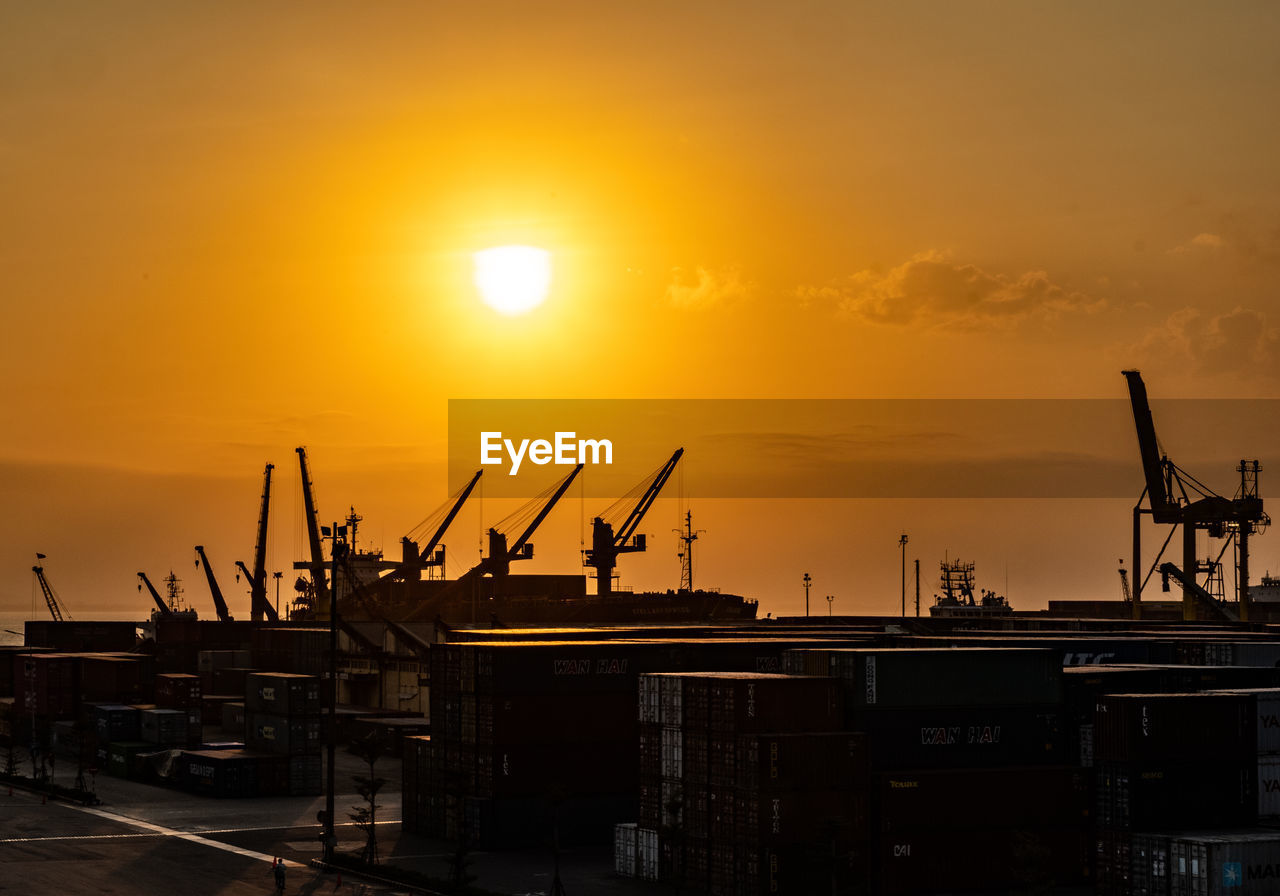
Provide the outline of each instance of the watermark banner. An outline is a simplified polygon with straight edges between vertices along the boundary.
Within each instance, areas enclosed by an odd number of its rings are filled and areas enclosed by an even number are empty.
[[[686,497],[730,498],[1137,498],[1145,484],[1130,403],[1120,399],[458,399],[449,401],[449,482],[454,491],[482,469],[486,497],[531,498],[549,489],[581,463],[582,471],[572,493],[614,499],[632,492],[682,448],[684,452],[666,495],[678,486]],[[1265,470],[1275,447],[1280,447],[1280,399],[1164,399],[1150,402],[1159,439],[1172,460],[1206,484],[1230,497],[1240,482],[1236,467],[1242,459],[1261,459]]]

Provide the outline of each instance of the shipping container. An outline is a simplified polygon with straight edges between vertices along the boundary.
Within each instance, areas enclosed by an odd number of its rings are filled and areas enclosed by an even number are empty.
[[[874,708],[1003,706],[1056,704],[1062,701],[1062,662],[1057,650],[1035,648],[850,648],[817,650],[803,661],[808,674],[827,675],[841,680],[848,705],[854,711]]]
[[[741,735],[737,741],[736,786],[747,789],[792,790],[823,789],[844,790],[866,787],[869,766],[865,734],[846,732],[835,733],[759,734]]]
[[[1209,831],[1202,833],[1181,833],[1170,838],[1170,896],[1253,896],[1280,892],[1280,831],[1268,830],[1247,831]]]
[[[684,727],[692,731],[702,727],[699,719],[688,718],[683,699],[685,691],[696,684],[707,687],[709,704],[706,728],[732,736],[751,732],[818,731],[838,730],[843,726],[844,716],[839,686],[829,678],[766,673],[732,672],[693,672],[689,673],[658,673],[653,676],[663,680],[682,680],[680,711],[685,717]],[[676,692],[675,686],[670,686],[671,694]]]
[[[217,669],[213,674],[213,689],[215,693],[242,697],[247,694],[247,680],[249,675],[259,671],[254,668],[246,667],[229,667]]]
[[[648,827],[637,827],[636,836],[636,875],[639,879],[647,881],[657,881],[659,877],[661,854],[658,831]]]
[[[1086,826],[1092,811],[1088,777],[1083,771],[1069,767],[1006,767],[995,769],[931,769],[877,774],[876,789],[880,832],[889,833],[900,831],[946,831],[978,823],[983,829],[1006,830],[1021,828]]]
[[[987,706],[885,709],[861,712],[855,717],[854,726],[865,733],[872,767],[879,770],[929,768],[1061,765],[1066,763],[1066,749],[1060,709],[1053,706],[1041,707],[1021,705],[1006,707]]]
[[[72,654],[56,653],[30,654],[14,654],[14,687],[15,707],[17,711],[51,719],[75,719],[79,702],[78,677],[79,666],[78,657]]]
[[[1135,833],[1131,836],[1129,890],[1132,896],[1170,896],[1170,851],[1171,839],[1169,835],[1156,833]]]
[[[1136,695],[1107,695],[1099,699],[1094,728],[1096,761],[1176,762],[1197,760],[1208,761],[1246,761],[1255,753],[1256,733],[1253,703],[1246,694],[1210,693]]]
[[[244,734],[245,729],[245,705],[241,702],[227,702],[222,705],[221,725],[224,732]]]
[[[201,683],[198,675],[175,673],[165,673],[155,676],[155,701],[158,707],[180,709],[199,708],[201,704]]]
[[[1102,763],[1096,769],[1095,818],[1100,827],[1121,830],[1144,831],[1177,828],[1247,825],[1255,822],[1258,804],[1256,764],[1205,762],[1164,764],[1124,763]]]
[[[309,755],[318,753],[321,746],[321,724],[318,717],[295,716],[281,716],[249,711],[246,715],[246,732],[245,743],[250,749],[278,755]]]
[[[79,665],[80,698],[85,700],[122,702],[144,699],[149,690],[144,684],[144,667],[137,656],[130,658],[97,654],[80,656]]]
[[[224,798],[239,798],[257,796],[261,789],[259,784],[260,760],[257,756],[238,751],[183,751],[180,759],[179,778],[185,789],[195,793]]]
[[[713,841],[722,839],[755,846],[781,846],[830,841],[841,844],[850,844],[863,841],[870,831],[868,797],[865,791],[812,790],[787,791],[730,790],[734,808],[730,828],[720,832],[714,822],[711,827]]]
[[[98,740],[105,742],[137,741],[141,739],[139,710],[127,705],[107,703],[89,703],[84,705],[83,710],[89,729]]]
[[[958,829],[881,836],[876,843],[875,856],[879,878],[878,893],[903,894],[989,890],[1030,890],[1034,888],[1079,886],[1087,880],[1088,837],[1081,828],[1039,829],[992,832],[971,825]]]
[[[320,680],[312,676],[286,673],[257,672],[248,675],[245,704],[247,711],[282,716],[298,716],[319,714],[320,708]]]
[[[614,873],[624,877],[633,878],[637,876],[637,823],[617,823],[614,828]]]
[[[187,713],[181,710],[160,708],[142,710],[140,714],[140,732],[143,741],[160,746],[183,746],[187,744],[188,730]]]

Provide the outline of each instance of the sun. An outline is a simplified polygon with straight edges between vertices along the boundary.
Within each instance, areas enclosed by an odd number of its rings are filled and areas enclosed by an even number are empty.
[[[551,276],[551,252],[536,247],[517,245],[507,245],[474,252],[474,280],[484,302],[500,313],[514,315],[525,313],[540,305],[547,297]]]

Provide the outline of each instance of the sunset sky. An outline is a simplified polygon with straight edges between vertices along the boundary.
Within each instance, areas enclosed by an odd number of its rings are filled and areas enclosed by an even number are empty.
[[[445,499],[447,400],[462,398],[1125,398],[1121,368],[1140,367],[1153,398],[1280,398],[1280,53],[1280,8],[1272,3],[684,3],[626,7],[602,3],[172,4],[159,2],[10,4],[0,34],[0,271],[3,278],[0,609],[28,610],[35,551],[75,616],[137,603],[135,572],[178,572],[201,613],[213,613],[191,563],[191,545],[206,544],[229,592],[234,559],[249,561],[264,462],[278,464],[270,569],[302,558],[295,445],[308,445],[325,518],[357,506],[371,538],[388,548]],[[1006,570],[1015,607],[1036,608],[1050,599],[1118,597],[1117,558],[1128,556],[1129,500],[967,501],[922,499],[695,502],[703,584],[762,597],[762,615],[800,610],[805,570],[844,612],[888,612],[899,606],[899,533],[921,563],[927,599],[945,552],[977,560],[980,585],[1003,590]],[[548,249],[554,266],[547,301],[524,315],[504,316],[482,304],[472,282],[472,252],[512,242]],[[675,586],[676,492],[643,527],[654,535],[649,557],[624,559],[624,584]],[[577,571],[581,518],[601,508],[567,499],[541,538],[529,571]],[[1193,472],[1229,492],[1239,457],[1260,457],[1266,496],[1276,443],[1216,445],[1210,435],[1174,459],[1222,453],[1228,466]],[[468,511],[450,544],[459,560],[475,557],[478,531],[509,510],[494,500]],[[1134,438],[1123,415],[1097,449],[1132,464],[1134,499],[1142,485]],[[1254,571],[1280,571],[1280,537],[1257,541]],[[688,456],[687,489],[715,458]]]

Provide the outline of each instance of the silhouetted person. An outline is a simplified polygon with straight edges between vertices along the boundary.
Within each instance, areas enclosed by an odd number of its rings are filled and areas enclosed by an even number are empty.
[[[276,886],[276,890],[278,894],[283,894],[285,889],[286,877],[286,873],[285,866],[282,859],[277,858],[274,863],[272,869]]]

